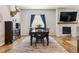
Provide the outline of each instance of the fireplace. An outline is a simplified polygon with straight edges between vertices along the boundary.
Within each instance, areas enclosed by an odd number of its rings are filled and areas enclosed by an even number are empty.
[[[71,27],[62,27],[62,34],[71,34]]]

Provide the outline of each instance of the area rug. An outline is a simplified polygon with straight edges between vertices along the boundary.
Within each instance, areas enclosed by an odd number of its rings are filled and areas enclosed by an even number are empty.
[[[25,37],[25,38],[20,40],[20,38],[18,41],[14,42],[11,50],[7,52],[12,53],[69,53],[56,41],[53,37],[49,37],[49,46],[46,45],[46,39],[44,39],[45,41],[45,46],[44,46],[40,43],[37,44],[37,46],[36,48],[34,41],[35,43],[35,37],[33,41],[33,46],[30,46],[30,37],[28,36],[29,37]]]

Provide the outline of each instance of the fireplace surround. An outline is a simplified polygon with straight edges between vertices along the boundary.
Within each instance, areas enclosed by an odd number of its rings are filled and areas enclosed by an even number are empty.
[[[77,31],[77,24],[57,24],[56,29],[56,35],[59,36],[66,36],[70,34],[72,36],[76,36],[77,34],[76,35]],[[63,31],[64,31],[64,32],[63,33]]]
[[[62,27],[62,34],[71,34],[71,27]]]

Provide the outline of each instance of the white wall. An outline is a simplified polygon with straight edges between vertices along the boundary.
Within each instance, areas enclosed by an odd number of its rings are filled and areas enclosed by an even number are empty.
[[[3,36],[4,34],[4,22],[0,22],[0,36]]]
[[[29,31],[30,24],[31,14],[45,14],[46,18],[47,27],[50,28],[50,34],[53,34],[51,33],[55,34],[56,30],[56,10],[22,10],[21,15],[21,35],[28,35]]]
[[[6,21],[10,20],[10,13],[9,6],[5,5],[7,6],[3,5],[5,6],[0,6],[0,14],[2,17],[2,19],[0,19],[1,23],[0,21],[0,35],[4,35],[4,21]]]
[[[4,21],[6,21],[10,20],[10,10],[8,5],[3,5],[5,6],[0,6],[0,12],[2,15]]]

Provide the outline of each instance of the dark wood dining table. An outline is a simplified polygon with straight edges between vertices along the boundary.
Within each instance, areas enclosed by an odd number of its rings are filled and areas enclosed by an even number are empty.
[[[38,42],[39,39],[43,41],[42,42],[44,47],[44,38],[48,39],[47,40],[47,47],[49,44],[49,32],[48,28],[44,29],[33,29],[31,28],[30,32],[29,30],[30,40],[30,45],[32,46],[33,41],[33,37],[35,37],[36,38],[35,45],[36,46]]]

